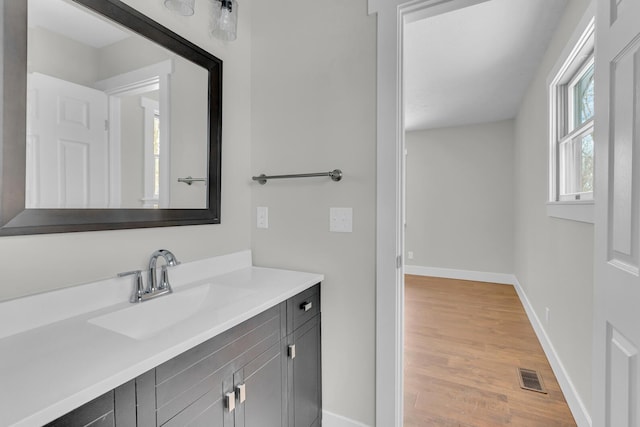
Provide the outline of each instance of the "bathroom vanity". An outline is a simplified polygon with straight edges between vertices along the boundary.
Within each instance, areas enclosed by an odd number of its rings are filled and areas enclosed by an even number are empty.
[[[252,267],[250,251],[171,267],[173,294],[138,304],[127,303],[131,287],[131,279],[117,279],[0,303],[0,379],[0,425],[102,426],[269,426],[308,427],[321,426],[320,285],[323,275]],[[23,314],[28,307],[41,307],[40,319],[33,319],[17,331],[6,326],[7,316]],[[78,308],[77,302],[94,291],[105,290],[103,307]],[[56,310],[45,308],[48,303],[73,313],[71,317],[55,320]]]

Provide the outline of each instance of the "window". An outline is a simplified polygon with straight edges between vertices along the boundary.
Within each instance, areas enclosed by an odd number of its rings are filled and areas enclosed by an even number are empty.
[[[144,112],[143,122],[144,154],[144,196],[141,201],[143,207],[148,208],[159,208],[160,190],[160,169],[162,144],[160,132],[160,123],[159,102],[141,95],[140,104]]]
[[[560,86],[560,91],[566,91],[566,96],[568,100],[566,109],[558,108],[558,121],[564,119],[568,126],[560,127],[558,134],[559,138],[557,146],[558,156],[558,181],[557,200],[578,200],[593,199],[594,146],[593,141],[594,93],[594,71],[593,54],[588,61],[577,73],[569,84]]]
[[[550,92],[549,195],[549,215],[593,223],[592,213],[580,213],[576,215],[567,212],[567,207],[572,210],[578,209],[580,205],[590,205],[591,212],[594,195],[594,166],[595,168],[593,129],[594,125],[594,98],[595,94],[594,79],[594,20],[591,16],[587,24],[568,46],[552,73],[549,86]]]
[[[160,117],[158,112],[154,110],[153,125],[153,145],[154,169],[153,173],[154,179],[154,187],[153,196],[155,199],[159,199],[160,175]]]

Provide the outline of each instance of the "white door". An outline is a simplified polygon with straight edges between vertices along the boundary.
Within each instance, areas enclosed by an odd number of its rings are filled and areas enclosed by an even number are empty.
[[[38,73],[31,73],[28,78],[27,157],[26,208],[104,208],[108,206],[108,144],[106,127],[107,109],[107,97],[103,92],[73,83]]]
[[[640,427],[640,373],[638,363],[640,344],[640,76],[640,0],[597,0],[596,37],[596,105],[595,128],[596,156],[596,194],[594,326],[593,391],[593,427]]]

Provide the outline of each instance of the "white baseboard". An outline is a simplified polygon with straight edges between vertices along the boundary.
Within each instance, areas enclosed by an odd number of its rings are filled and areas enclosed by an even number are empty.
[[[463,280],[468,280],[493,283],[515,285],[516,279],[513,274],[486,272],[454,269],[431,267],[409,265],[405,265],[404,269],[406,274],[447,278]]]
[[[547,334],[541,322],[522,287],[516,277],[514,285],[516,291],[547,357],[558,382],[576,422],[579,427],[592,427],[592,421],[589,413],[579,395],[556,351]]]
[[[452,269],[405,265],[405,274],[478,281],[513,285],[525,310],[531,324],[541,344],[571,411],[574,417],[578,427],[592,427],[592,421],[589,413],[578,393],[543,326],[521,285],[514,274],[492,273]]]
[[[370,427],[370,426],[350,419],[327,411],[323,410],[322,419],[322,426],[325,427]]]

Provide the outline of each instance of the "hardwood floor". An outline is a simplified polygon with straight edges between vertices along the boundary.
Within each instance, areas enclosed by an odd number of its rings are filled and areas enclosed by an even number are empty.
[[[537,427],[576,426],[559,386],[513,287],[506,285],[407,275],[405,288],[404,415],[404,427],[429,426],[466,427],[497,426]],[[521,389],[517,374],[518,367],[536,370],[541,377],[548,395]]]

